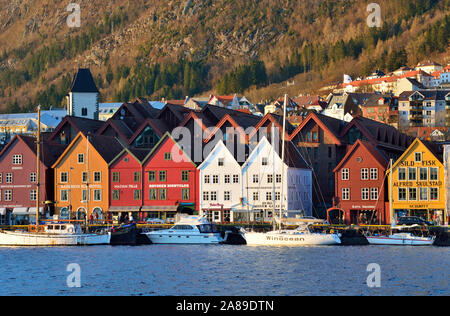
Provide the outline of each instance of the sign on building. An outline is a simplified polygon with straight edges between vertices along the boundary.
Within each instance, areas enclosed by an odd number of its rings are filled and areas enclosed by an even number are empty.
[[[444,148],[444,155],[445,185],[446,190],[445,196],[446,194],[446,206],[445,223],[446,227],[448,224],[448,220],[450,213],[450,161],[450,145],[445,145]]]

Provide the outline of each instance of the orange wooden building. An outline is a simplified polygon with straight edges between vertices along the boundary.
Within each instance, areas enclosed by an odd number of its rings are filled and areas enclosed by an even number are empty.
[[[86,135],[80,132],[53,165],[55,180],[55,189],[56,213],[62,219],[85,219],[87,213],[88,219],[92,213],[94,219],[104,219],[109,207],[109,172],[108,165],[123,149],[122,145],[115,138],[88,134]]]

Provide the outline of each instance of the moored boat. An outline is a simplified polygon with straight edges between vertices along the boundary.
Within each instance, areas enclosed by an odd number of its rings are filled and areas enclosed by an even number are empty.
[[[366,236],[367,240],[368,240],[369,244],[376,245],[398,245],[421,246],[430,246],[434,244],[435,237],[421,237],[415,236],[410,233],[399,233],[386,236]]]

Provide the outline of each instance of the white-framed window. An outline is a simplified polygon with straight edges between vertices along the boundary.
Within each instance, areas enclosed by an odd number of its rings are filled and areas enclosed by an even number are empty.
[[[361,199],[364,200],[369,200],[369,188],[362,188],[361,191]]]
[[[233,183],[235,184],[239,183],[239,175],[233,175]]]
[[[212,191],[210,194],[211,201],[217,201],[217,193],[216,191]]]
[[[281,193],[279,192],[275,192],[275,199],[276,201],[280,201],[281,199]]]
[[[439,170],[438,168],[430,167],[430,177],[429,175],[430,181],[438,181],[439,179]]]
[[[209,201],[209,192],[205,191],[203,193],[203,200],[205,201]]]
[[[430,188],[430,201],[438,201],[439,199],[439,188]]]
[[[217,175],[213,175],[212,178],[212,183],[214,184],[218,184],[219,182],[219,176]]]
[[[22,155],[20,154],[16,154],[12,156],[12,164],[15,165],[22,165]]]
[[[94,189],[94,201],[102,201],[102,190],[100,190],[96,189],[95,191]]]
[[[379,196],[378,189],[379,188],[371,188],[371,194],[370,192],[371,198],[371,200],[378,200],[378,194]]]
[[[350,200],[350,188],[343,188],[342,191],[342,199],[345,200]]]
[[[218,166],[224,166],[224,158],[219,158],[218,161]]]
[[[95,172],[94,173],[94,182],[101,182],[101,172],[97,171]]]
[[[230,201],[231,199],[231,192],[229,191],[224,191],[224,201]]]
[[[80,153],[79,155],[78,153],[78,160],[77,160],[79,164],[84,164],[84,154]]]
[[[82,190],[82,197],[81,202],[85,202],[89,200],[89,193],[88,195],[89,191],[87,190]]]
[[[266,201],[272,201],[273,200],[272,196],[272,192],[266,192]]]
[[[348,180],[349,180],[349,170],[348,168],[344,168],[343,170],[342,168],[341,175],[341,179],[345,181]]]
[[[3,200],[8,201],[12,201],[12,198],[13,194],[12,190],[5,190],[5,199]]]
[[[253,183],[257,184],[258,182],[259,184],[259,175],[255,174],[253,176]]]
[[[268,158],[263,157],[262,160],[262,166],[267,166],[268,164]]]
[[[231,180],[231,176],[229,175],[224,175],[224,183],[226,184],[230,184]]]
[[[33,173],[30,173],[30,182],[32,183],[36,183],[37,181],[37,174],[35,172],[31,172]]]
[[[409,201],[416,201],[417,199],[417,188],[409,188]]]
[[[0,183],[2,183],[2,175],[4,174],[0,173]]]
[[[406,173],[406,168],[399,168],[398,171],[398,180],[401,181],[405,181],[407,180]]]
[[[398,200],[401,201],[406,201],[407,199],[407,189],[405,188],[399,188],[398,191]]]
[[[89,180],[89,176],[88,172],[82,172],[82,183],[87,183]]]
[[[210,182],[210,175],[205,175],[204,178],[204,182],[205,184],[209,184]]]
[[[6,173],[6,183],[13,183],[13,174],[11,173]]]
[[[60,182],[63,183],[67,183],[68,181],[68,173],[66,172],[61,172],[60,175]]]
[[[276,177],[276,183],[281,183],[282,178],[281,175],[282,174],[277,174]]]
[[[267,183],[273,183],[273,175],[272,174],[268,174],[267,177]]]
[[[30,201],[36,201],[37,197],[37,191],[35,190],[30,190]]]
[[[420,167],[419,170],[419,181],[427,181],[428,179],[428,168],[424,167]]]
[[[420,188],[419,191],[419,197],[420,201],[427,201],[428,199],[428,188]]]
[[[369,178],[369,169],[367,168],[362,168],[361,171],[361,180],[368,180]]]
[[[61,190],[60,193],[60,200],[63,201],[68,201],[69,197],[68,199],[68,190]]]
[[[408,167],[408,177],[409,181],[416,181],[417,177],[417,170],[416,168]]]
[[[371,168],[370,171],[370,179],[373,180],[378,180],[378,168]]]
[[[422,162],[422,153],[420,152],[416,152],[415,155],[415,162]]]
[[[259,201],[259,192],[255,191],[254,193],[253,191],[253,201]]]

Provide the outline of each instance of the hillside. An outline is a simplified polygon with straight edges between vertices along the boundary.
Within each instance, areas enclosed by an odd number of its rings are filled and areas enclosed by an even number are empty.
[[[96,0],[81,2],[81,28],[69,28],[65,22],[70,12],[66,11],[67,1],[53,0],[0,0],[0,102],[3,111],[27,111],[39,102],[47,107],[61,105],[76,67],[90,67],[102,93],[102,101],[125,101],[138,96],[145,96],[155,99],[165,97],[170,99],[199,94],[245,92],[256,100],[273,98],[286,91],[292,94],[314,91],[322,85],[341,80],[343,72],[354,76],[372,72],[375,67],[389,72],[402,65],[413,66],[423,59],[431,59],[443,63],[449,62],[450,15],[450,0],[378,0],[382,10],[383,27],[377,29],[367,27],[367,1],[347,0],[245,0],[158,0],[110,1]],[[294,81],[293,85],[286,87],[285,80]]]

